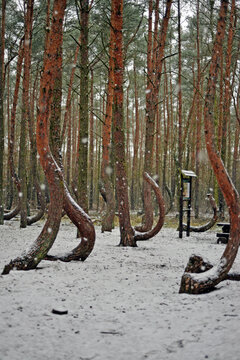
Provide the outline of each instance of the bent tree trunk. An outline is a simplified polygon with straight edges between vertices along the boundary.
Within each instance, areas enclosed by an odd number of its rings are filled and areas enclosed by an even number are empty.
[[[48,134],[48,121],[50,113],[54,83],[58,68],[61,64],[61,52],[59,56],[58,50],[61,46],[62,42],[62,29],[66,0],[54,0],[52,24],[45,52],[43,71],[40,83],[40,90],[39,105],[37,117],[37,147],[40,157],[40,161],[45,173],[48,183],[51,198],[47,220],[41,233],[28,252],[10,262],[4,269],[2,274],[8,274],[14,267],[18,270],[27,270],[35,268],[38,264],[46,255],[53,244],[58,232],[62,214],[62,210],[64,191],[62,174],[52,155],[49,147]]]
[[[215,200],[212,195],[213,194],[207,194],[207,196],[209,200],[213,210],[213,216],[211,220],[205,224],[203,225],[198,227],[194,226],[190,226],[190,231],[195,232],[204,232],[208,230],[213,227],[216,223],[218,219],[218,214],[217,207],[215,201]],[[183,224],[183,230],[186,231],[187,231],[187,225],[185,224]]]
[[[147,232],[143,233],[135,233],[134,237],[135,241],[142,241],[147,240],[151,238],[157,234],[161,229],[164,223],[165,213],[165,207],[164,200],[159,187],[157,183],[145,172],[143,175],[145,181],[150,185],[154,192],[156,196],[157,202],[159,209],[159,216],[158,220],[156,224],[152,229]]]
[[[162,68],[164,52],[171,9],[172,0],[167,0],[166,3],[165,13],[162,22],[161,28],[158,35],[157,27],[154,32],[154,39],[158,39],[152,48],[152,13],[152,1],[149,1],[149,13],[148,36],[148,57],[150,57],[148,65],[148,79],[146,99],[146,124],[145,145],[144,166],[144,170],[149,173],[152,174],[153,152],[153,146],[155,134],[155,121],[158,101],[158,97],[161,80]],[[144,213],[142,225],[135,228],[137,230],[143,232],[151,229],[153,222],[153,209],[151,195],[151,187],[144,181],[143,191],[144,209]],[[155,18],[158,17],[158,2],[157,0],[155,5],[156,9],[156,13]]]
[[[125,154],[125,142],[123,128],[124,128],[123,115],[123,66],[122,45],[123,5],[123,1],[116,0],[112,0],[112,10],[113,14],[112,19],[113,20],[112,25],[114,31],[115,39],[114,54],[113,52],[114,62],[114,105],[113,110],[115,151],[116,163],[116,186],[118,206],[119,215],[120,235],[121,237],[119,246],[127,246],[136,247],[139,240],[146,240],[152,237],[158,233],[163,225],[164,217],[164,203],[159,189],[157,185],[146,172],[144,178],[149,186],[151,186],[155,192],[159,204],[160,212],[160,218],[156,226],[148,232],[140,234],[136,233],[135,232],[131,225],[129,208],[128,191]]]
[[[234,186],[215,147],[214,140],[214,100],[216,92],[216,83],[219,66],[219,55],[221,52],[225,30],[228,2],[227,0],[222,0],[220,10],[216,36],[213,48],[213,52],[210,66],[208,83],[206,93],[204,111],[205,137],[208,154],[210,160],[219,185],[221,189],[228,207],[229,211],[231,227],[229,239],[228,243],[217,265],[213,267],[209,270],[202,273],[184,273],[181,282],[179,293],[186,293],[195,294],[207,292],[211,290],[220,282],[226,278],[226,276],[231,268],[237,254],[240,241],[240,224],[239,220],[240,214],[239,195]]]
[[[64,197],[63,204],[63,208],[70,220],[77,226],[78,232],[78,236],[80,239],[80,244],[68,253],[58,256],[48,255],[44,258],[47,260],[60,260],[66,262],[73,260],[79,260],[83,261],[90,255],[95,243],[95,230],[92,222],[90,218],[74,200],[69,192],[64,176],[62,175],[63,179]],[[63,169],[61,150],[61,146],[60,127],[59,127],[61,116],[61,106],[62,90],[61,86],[62,82],[62,61],[60,66],[59,66],[54,79],[53,102],[51,110],[50,125],[50,148],[53,155],[56,160],[59,167]],[[59,48],[58,53],[62,55],[62,48]],[[83,193],[79,193],[81,197]]]

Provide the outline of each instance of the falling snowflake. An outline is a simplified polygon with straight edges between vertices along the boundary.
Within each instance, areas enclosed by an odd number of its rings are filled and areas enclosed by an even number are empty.
[[[41,190],[45,190],[46,186],[45,184],[41,184],[40,186]]]
[[[105,170],[105,171],[107,175],[111,175],[113,173],[113,169],[109,166],[107,166]]]
[[[81,139],[81,141],[83,144],[87,144],[88,140],[88,139],[89,138],[85,137]]]

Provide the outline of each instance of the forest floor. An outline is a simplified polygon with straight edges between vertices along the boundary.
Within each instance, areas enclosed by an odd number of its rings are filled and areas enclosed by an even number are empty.
[[[205,359],[216,360],[239,360],[240,346],[240,286],[238,282],[225,281],[218,285],[217,290],[203,295],[178,294],[181,277],[190,255],[194,253],[199,254],[213,263],[219,259],[226,245],[216,243],[216,230],[200,234],[195,233],[187,238],[179,239],[176,229],[164,227],[156,237],[147,242],[141,242],[137,248],[118,248],[120,230],[116,229],[111,233],[102,234],[97,226],[97,238],[94,250],[86,261],[67,263],[42,261],[38,269],[26,272],[13,270],[9,275],[0,276],[0,360],[145,360],[198,360]],[[42,227],[42,222],[20,230],[18,221],[14,220],[5,223],[0,229],[0,269],[13,258],[20,255],[36,238]],[[77,244],[75,227],[67,221],[63,221],[59,234],[50,253],[60,253],[72,248]],[[232,269],[237,272],[240,267],[239,254]],[[52,309],[69,312],[64,315],[53,314]]]

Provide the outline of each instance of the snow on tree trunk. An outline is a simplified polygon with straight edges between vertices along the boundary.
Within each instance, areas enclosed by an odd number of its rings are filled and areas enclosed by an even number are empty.
[[[184,273],[181,282],[180,289],[180,293],[186,293],[195,294],[207,292],[211,290],[220,282],[226,278],[226,276],[231,268],[237,254],[240,241],[240,222],[239,220],[240,214],[239,195],[234,186],[215,147],[214,134],[214,100],[216,92],[216,86],[219,67],[219,56],[221,53],[225,30],[228,4],[228,0],[222,0],[220,10],[216,36],[213,48],[212,57],[209,72],[208,84],[206,91],[204,111],[205,135],[206,145],[209,158],[219,185],[224,195],[225,200],[229,210],[230,220],[231,226],[229,240],[224,252],[222,255],[218,264],[207,271],[202,273]]]

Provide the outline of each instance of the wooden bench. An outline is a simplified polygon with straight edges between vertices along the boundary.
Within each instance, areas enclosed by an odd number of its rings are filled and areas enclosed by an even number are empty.
[[[216,235],[218,239],[217,238],[217,243],[225,243],[225,245],[228,241],[230,232],[230,223],[217,223],[217,227],[218,226],[222,228],[222,232],[221,233],[217,233]]]

